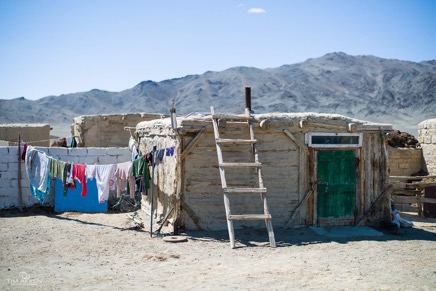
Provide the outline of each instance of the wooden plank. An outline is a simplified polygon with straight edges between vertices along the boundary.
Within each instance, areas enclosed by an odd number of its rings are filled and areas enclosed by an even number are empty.
[[[376,199],[375,199],[367,210],[361,218],[357,221],[356,225],[359,226],[363,221],[371,212],[372,208],[378,203],[378,201],[386,195],[387,195],[391,194],[392,190],[392,184],[389,184],[386,189],[380,193]]]
[[[237,120],[246,121],[249,119],[251,119],[251,117],[247,117],[246,115],[226,114],[215,114],[213,111],[212,116],[213,119],[218,119]]]
[[[430,198],[422,197],[421,200],[422,203],[425,203],[436,204],[436,198]]]
[[[217,138],[216,141],[217,143],[221,143],[240,144],[253,144],[257,143],[257,140],[255,139],[229,139]]]
[[[185,200],[180,199],[180,203],[181,207],[188,215],[193,221],[199,230],[205,230],[204,224],[192,208],[183,201]]]
[[[244,193],[249,194],[262,193],[266,193],[268,189],[264,188],[223,188],[223,190],[225,193],[234,194],[242,194]]]
[[[398,204],[400,205],[396,205],[397,210],[401,212],[414,212],[418,213],[419,212],[419,208],[415,206],[412,206],[408,204]]]
[[[312,190],[308,190],[304,198],[300,202],[299,204],[295,209],[291,217],[286,224],[284,228],[285,229],[286,229],[291,225],[297,214],[300,210],[303,205],[313,193],[313,191]]]
[[[205,134],[206,133],[206,129],[202,129],[188,145],[182,153],[180,157],[181,160],[183,160],[195,146]]]
[[[405,180],[419,180],[431,178],[432,179],[436,178],[436,175],[430,175],[428,176],[389,176],[390,179]]]
[[[296,144],[307,153],[308,151],[307,147],[292,135],[293,134],[286,129],[282,131],[286,134],[284,135],[286,135]]]
[[[260,163],[220,163],[219,166],[222,167],[242,168],[257,168],[262,166],[262,164]]]
[[[413,196],[420,195],[422,191],[420,190],[409,190],[403,189],[405,190],[401,189],[403,190],[394,190],[392,195],[404,195]]]
[[[407,183],[399,182],[397,183],[392,183],[394,189],[414,188],[417,188],[422,189],[427,187],[436,186],[436,182],[419,182]]]
[[[416,196],[399,196],[393,195],[392,198],[395,204],[410,204],[417,203],[419,202],[419,198]]]
[[[267,220],[271,220],[272,218],[270,214],[242,214],[238,215],[229,215],[228,219],[231,220]]]

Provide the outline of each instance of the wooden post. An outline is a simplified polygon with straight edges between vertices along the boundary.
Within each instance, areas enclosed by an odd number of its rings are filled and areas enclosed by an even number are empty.
[[[155,160],[156,146],[153,146],[152,153],[152,168],[151,181],[152,179],[151,188],[151,197],[150,216],[150,236],[151,238],[153,234],[152,230],[153,226],[153,212],[154,194],[154,174]]]
[[[17,179],[18,187],[18,195],[19,211],[22,212],[23,203],[22,200],[22,196],[21,177],[21,136],[19,132],[18,135],[18,181]]]

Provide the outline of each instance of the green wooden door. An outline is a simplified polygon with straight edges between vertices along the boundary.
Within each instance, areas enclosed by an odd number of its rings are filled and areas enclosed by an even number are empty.
[[[355,165],[355,150],[335,150],[333,151],[318,151],[317,166],[318,183],[317,190],[317,213],[319,218],[335,218],[352,217],[354,212],[355,202],[355,178],[356,174]]]

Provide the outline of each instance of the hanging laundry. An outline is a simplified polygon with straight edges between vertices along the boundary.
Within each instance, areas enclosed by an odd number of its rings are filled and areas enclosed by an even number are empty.
[[[69,146],[72,148],[76,148],[77,146],[77,142],[75,137],[73,135],[71,142]]]
[[[149,181],[149,177],[148,164],[144,157],[141,157],[133,161],[132,166],[132,176],[136,178],[142,176],[142,184],[145,190],[149,188],[150,186]]]
[[[77,143],[75,138],[74,136],[71,136],[63,138],[65,139],[65,146],[71,148],[73,148],[77,147]]]
[[[77,179],[82,185],[82,189],[81,194],[82,197],[86,197],[87,190],[86,183],[86,179],[85,174],[86,166],[83,164],[74,164],[72,170],[72,177],[73,179]]]
[[[133,176],[132,175],[132,162],[124,162],[126,163],[121,163],[117,164],[117,169],[115,170],[115,174],[117,185],[117,197],[119,198],[121,195],[121,190],[125,190],[128,184],[129,188],[130,196],[130,198],[134,199],[135,192],[134,188],[135,180]]]
[[[116,165],[111,164],[109,165],[96,165],[95,170],[95,177],[97,185],[99,201],[100,203],[104,203],[109,197],[109,191],[111,190],[115,190],[115,178],[114,174],[116,170]]]
[[[28,145],[29,144],[25,143],[24,142],[23,147],[21,151],[22,152],[21,155],[21,160],[23,160],[24,162],[26,154]]]
[[[166,156],[172,156],[174,155],[174,151],[175,147],[173,146],[171,147],[166,149]]]
[[[156,157],[155,161],[156,165],[161,163],[163,160],[164,155],[165,153],[165,149],[160,149],[156,151]]]
[[[26,153],[25,160],[26,170],[30,183],[30,188],[32,195],[38,199],[42,203],[44,203],[44,199],[50,188],[50,181],[49,177],[50,167],[50,159],[45,153],[38,151],[31,146],[28,146]]]
[[[129,139],[129,143],[128,146],[130,151],[132,152],[131,157],[131,161],[133,161],[138,158],[139,154],[137,146],[137,143],[133,136],[131,135]]]
[[[96,165],[86,165],[85,174],[86,178],[91,180],[94,179],[95,175]]]
[[[63,194],[65,198],[67,195],[67,188],[68,186],[66,185],[67,175],[70,171],[71,167],[69,163],[59,160],[52,158],[50,158],[50,175],[51,177],[60,179],[64,188]]]
[[[67,192],[68,188],[73,189],[75,188],[74,182],[75,181],[71,179],[72,168],[73,164],[67,163],[66,164],[64,169],[63,180],[63,188],[64,188],[63,192],[63,196],[66,197],[67,197]]]
[[[50,164],[50,175],[51,177],[61,179],[65,184],[66,179],[66,175],[65,168],[66,162],[52,158],[49,159],[51,159]]]

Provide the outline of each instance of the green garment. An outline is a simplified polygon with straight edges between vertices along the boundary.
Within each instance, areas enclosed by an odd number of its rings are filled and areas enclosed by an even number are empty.
[[[150,187],[150,183],[149,180],[150,180],[148,168],[148,164],[144,158],[145,157],[141,157],[133,161],[132,166],[132,176],[136,178],[140,176],[142,176],[142,181],[144,189],[148,189]]]
[[[59,160],[58,160],[51,158],[50,169],[50,176],[56,178],[61,179],[65,184],[65,178],[64,173],[66,162]]]

